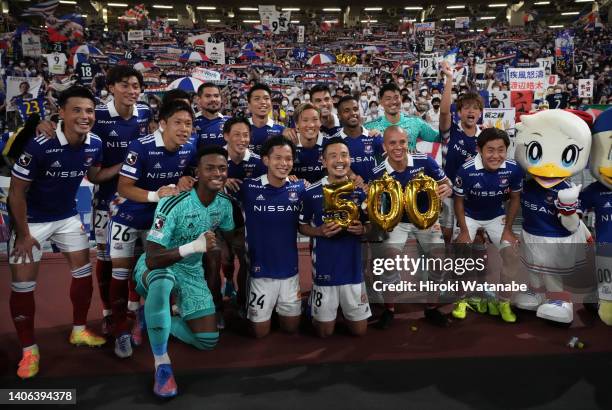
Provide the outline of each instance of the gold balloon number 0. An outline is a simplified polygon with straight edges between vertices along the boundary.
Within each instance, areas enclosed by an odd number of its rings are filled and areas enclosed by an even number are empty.
[[[410,221],[419,229],[426,229],[432,226],[438,218],[441,206],[440,200],[436,192],[438,184],[432,178],[420,173],[407,184],[403,191],[400,183],[386,173],[382,178],[371,183],[368,192],[368,212],[370,220],[378,224],[386,231],[391,231],[401,220],[403,207]],[[420,191],[426,193],[428,198],[428,208],[426,212],[421,212],[417,205],[417,196]],[[388,210],[383,213],[382,208],[383,194],[387,194],[389,199]]]
[[[354,183],[351,180],[343,183],[326,185],[323,187],[324,205],[325,215],[323,219],[324,223],[332,222],[336,223],[344,228],[350,226],[352,222],[358,219],[359,215],[359,207],[351,200],[344,197],[353,193],[355,189]]]

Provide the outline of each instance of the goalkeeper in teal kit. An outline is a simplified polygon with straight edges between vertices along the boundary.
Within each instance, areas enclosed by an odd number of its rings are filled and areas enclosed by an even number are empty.
[[[193,189],[175,196],[163,198],[157,206],[153,225],[147,239],[146,253],[141,256],[134,271],[134,279],[137,284],[136,290],[145,298],[145,317],[151,346],[155,361],[155,376],[154,393],[161,397],[171,397],[177,395],[177,388],[167,350],[169,334],[204,351],[214,348],[218,340],[218,333],[213,299],[205,281],[202,265],[202,253],[212,250],[216,246],[214,230],[230,231],[234,229],[231,201],[221,192],[227,178],[227,151],[220,146],[210,145],[200,150],[198,154],[198,183]],[[171,317],[170,294],[175,295],[180,314]]]

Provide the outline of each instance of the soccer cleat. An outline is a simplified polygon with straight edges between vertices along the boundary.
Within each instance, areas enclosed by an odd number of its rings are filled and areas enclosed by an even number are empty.
[[[133,326],[131,332],[131,341],[134,346],[140,346],[142,343],[144,334],[146,330],[146,327],[144,313],[144,306],[140,306],[138,310],[135,313],[135,318]]]
[[[515,323],[517,319],[516,315],[512,312],[510,301],[500,301],[498,305],[499,311],[503,320],[508,323]]]
[[[18,366],[17,374],[21,379],[25,379],[34,377],[39,371],[39,366],[40,356],[39,351],[37,347],[32,349],[24,352],[21,360]]]
[[[478,313],[483,314],[487,313],[487,300],[484,298],[477,297],[473,297],[468,299],[468,304],[469,302],[470,306],[474,308]]]
[[[101,331],[104,336],[109,336],[112,332],[113,324],[111,315],[109,315],[103,317],[102,322]]]
[[[463,299],[455,303],[455,307],[452,312],[453,317],[454,317],[461,320],[465,319],[467,315],[467,309],[474,311],[475,309],[469,304],[467,300]]]
[[[573,322],[573,303],[560,300],[549,300],[544,303],[538,307],[536,315],[538,317],[548,320],[561,323],[565,323],[567,324]]]
[[[116,355],[120,358],[127,358],[131,356],[133,352],[131,342],[131,335],[128,333],[124,333],[115,339],[115,347],[114,351]]]
[[[93,333],[93,332],[87,329],[82,330],[78,331],[73,330],[70,335],[69,342],[74,345],[79,346],[84,345],[90,347],[98,347],[103,345],[106,343],[106,339]]]
[[[533,291],[529,291],[526,293],[520,293],[516,294],[513,300],[513,304],[520,309],[534,311],[538,310],[538,308],[544,301],[544,296],[540,293],[534,293]]]
[[[170,364],[161,364],[156,368],[155,375],[155,379],[153,391],[158,397],[167,398],[173,397],[177,395],[177,387],[176,382],[174,378],[172,368]]]
[[[488,300],[487,303],[487,308],[489,315],[494,316],[499,316],[500,314],[498,302],[495,300]]]

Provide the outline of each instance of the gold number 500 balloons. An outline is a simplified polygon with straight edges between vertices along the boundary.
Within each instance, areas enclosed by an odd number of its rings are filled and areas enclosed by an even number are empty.
[[[325,215],[323,219],[326,222],[334,222],[346,229],[354,221],[358,219],[359,215],[359,211],[358,206],[352,201],[341,197],[344,195],[351,194],[355,191],[354,183],[350,181],[342,183],[323,186],[324,204]]]
[[[413,224],[420,229],[425,229],[431,227],[435,222],[439,215],[441,204],[436,192],[437,188],[437,183],[431,178],[420,173],[408,183],[402,196],[402,188],[400,183],[385,173],[382,178],[371,183],[368,192],[368,211],[370,219],[378,224],[386,231],[390,231],[398,224],[401,219],[402,213],[402,202],[406,213]],[[417,193],[422,192],[427,193],[428,201],[428,210],[424,213],[419,210],[417,204]],[[389,195],[389,209],[386,213],[382,213],[381,209],[383,192]]]

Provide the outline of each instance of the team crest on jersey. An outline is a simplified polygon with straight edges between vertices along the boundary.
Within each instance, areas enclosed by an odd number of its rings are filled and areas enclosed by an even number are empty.
[[[371,154],[373,153],[373,149],[371,144],[365,144],[364,147],[364,153],[367,154]]]
[[[154,228],[157,230],[161,230],[163,227],[165,223],[165,218],[162,216],[157,216],[154,223]]]
[[[458,176],[455,179],[455,186],[460,187],[462,186],[462,178]]]
[[[502,186],[503,187],[508,185],[509,183],[508,178],[503,177],[505,178],[500,178],[500,186]]]
[[[131,166],[135,165],[136,162],[139,154],[133,151],[129,151],[126,157],[126,163]]]
[[[290,191],[288,195],[288,199],[293,202],[299,201],[298,200],[298,196],[297,192],[293,191]]]
[[[463,145],[464,145],[464,140],[462,139],[461,138],[458,142],[458,144]]]
[[[92,165],[93,161],[93,157],[89,156],[88,155],[85,159],[84,166],[88,167]]]
[[[24,153],[19,157],[18,162],[18,164],[25,167],[29,165],[32,159],[32,155],[28,153]]]
[[[184,167],[187,163],[187,159],[185,158],[181,158],[179,162],[179,166]]]
[[[545,200],[546,203],[548,204],[552,204],[554,202],[554,198],[552,194],[547,194]]]

